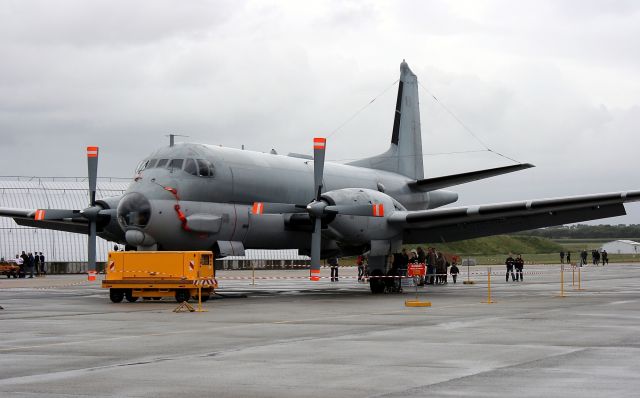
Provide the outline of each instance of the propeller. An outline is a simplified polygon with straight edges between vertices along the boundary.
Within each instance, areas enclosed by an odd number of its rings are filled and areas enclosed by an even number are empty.
[[[61,221],[79,219],[84,219],[88,221],[88,227],[89,231],[87,240],[88,256],[88,271],[96,271],[96,255],[97,221],[102,216],[108,216],[113,217],[115,214],[115,209],[104,209],[100,206],[96,204],[96,196],[97,174],[99,148],[95,146],[89,146],[87,150],[88,173],[89,193],[89,207],[82,210],[54,209],[38,209],[33,214],[34,220],[39,221],[50,221],[57,220]]]
[[[384,209],[383,204],[361,205],[331,205],[322,199],[323,177],[326,146],[326,138],[320,138],[318,137],[313,139],[314,151],[314,200],[306,205],[282,203],[254,202],[251,213],[255,215],[268,214],[307,213],[311,218],[313,222],[313,231],[311,237],[311,257],[310,280],[315,281],[319,281],[320,277],[321,237],[322,219],[330,215],[338,214],[343,215],[378,217],[384,217]]]

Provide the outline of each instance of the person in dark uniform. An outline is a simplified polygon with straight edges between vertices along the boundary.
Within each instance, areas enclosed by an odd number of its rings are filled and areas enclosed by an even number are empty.
[[[518,254],[514,265],[516,272],[516,281],[523,281],[523,273],[524,261],[522,258],[521,254]]]
[[[458,273],[459,275],[459,270],[455,262],[451,265],[450,272],[451,276],[452,276],[453,282],[455,285],[457,278]]]
[[[602,265],[604,266],[606,263],[608,266],[608,254],[606,250],[603,250],[601,254],[602,258]]]
[[[339,268],[338,260],[336,257],[332,257],[328,259],[328,262],[330,266],[331,272],[331,281],[333,282],[337,282],[338,280],[338,266]]]
[[[29,253],[28,256],[28,269],[30,274],[29,278],[33,278],[34,274],[34,269],[35,261],[34,257],[32,253]]]
[[[46,275],[47,271],[45,265],[45,258],[42,252],[39,252],[39,260],[42,273],[43,276]]]
[[[39,277],[41,273],[40,268],[40,263],[39,259],[38,252],[34,252],[34,257],[33,255],[34,261],[34,266],[35,272],[37,277]]]
[[[20,256],[20,257],[23,261],[22,266],[21,273],[23,276],[21,277],[26,277],[26,275],[29,269],[29,261],[28,256],[25,251],[22,251],[22,253]]]
[[[580,266],[582,267],[582,266],[587,264],[587,259],[588,255],[586,249],[581,252],[581,262]]]
[[[567,264],[571,264],[571,252],[568,251],[566,255],[566,260]]]
[[[514,272],[515,260],[511,255],[511,253],[507,259],[506,258],[505,264],[507,269],[506,278],[506,282],[510,281],[509,280],[509,275],[511,272],[512,281],[516,280]]]
[[[564,264],[565,257],[565,253],[566,252],[562,251],[561,250],[560,255],[561,264]]]

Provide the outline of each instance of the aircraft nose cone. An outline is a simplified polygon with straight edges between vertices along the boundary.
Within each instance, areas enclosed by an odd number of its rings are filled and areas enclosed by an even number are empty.
[[[131,227],[145,228],[148,224],[151,216],[151,205],[148,199],[140,193],[136,192],[131,192],[123,196],[118,205],[117,210],[117,216],[118,222],[125,231]]]

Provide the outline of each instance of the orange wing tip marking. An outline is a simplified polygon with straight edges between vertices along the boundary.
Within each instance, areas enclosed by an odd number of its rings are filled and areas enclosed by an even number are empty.
[[[44,220],[45,218],[45,210],[36,210],[34,219],[37,220]]]
[[[97,157],[98,155],[99,148],[96,146],[90,146],[88,147],[87,148],[87,157]]]
[[[263,214],[264,208],[264,204],[261,202],[255,202],[253,205],[252,210],[252,214],[257,214],[255,215]]]
[[[376,217],[384,217],[384,205],[382,204],[374,204],[372,207],[373,216]]]
[[[326,138],[323,138],[317,137],[313,139],[314,145],[314,149],[325,149],[326,145]]]

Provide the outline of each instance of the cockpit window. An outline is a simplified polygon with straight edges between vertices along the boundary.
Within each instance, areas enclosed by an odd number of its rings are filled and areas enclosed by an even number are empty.
[[[198,176],[207,177],[213,177],[214,175],[214,170],[213,166],[208,160],[200,159],[196,159],[197,164],[199,169]]]
[[[184,159],[172,159],[169,163],[167,167],[170,169],[178,169],[178,170],[182,169],[183,163],[184,163]]]
[[[156,164],[157,160],[158,159],[151,159],[145,168],[145,169],[154,168]]]
[[[135,172],[136,175],[146,168],[149,162],[149,160],[142,160],[137,166]]]
[[[185,168],[184,166],[184,171],[190,174],[198,176],[198,171],[195,160],[193,159],[186,159]]]
[[[160,159],[157,164],[156,167],[161,168],[166,166],[168,162],[168,159]]]

